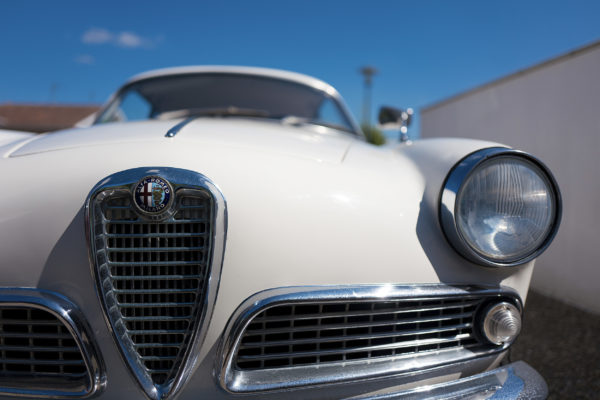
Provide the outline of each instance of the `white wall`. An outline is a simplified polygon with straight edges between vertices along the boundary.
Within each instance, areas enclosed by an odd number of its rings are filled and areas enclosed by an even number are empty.
[[[500,142],[531,153],[544,161],[554,173],[562,192],[564,207],[561,227],[555,241],[537,262],[532,284],[534,288],[546,294],[600,315],[600,98],[600,41],[587,47],[434,105],[421,111],[421,134],[423,138],[446,136],[478,138]]]

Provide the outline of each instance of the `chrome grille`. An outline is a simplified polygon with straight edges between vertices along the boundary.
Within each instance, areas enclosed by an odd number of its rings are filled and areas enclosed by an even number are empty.
[[[0,306],[0,388],[32,388],[35,384],[38,390],[50,390],[58,388],[64,393],[74,393],[85,392],[91,385],[91,381],[85,361],[75,339],[66,326],[53,314],[48,311],[36,308],[21,306]]]
[[[407,285],[382,284],[378,285],[282,287],[264,290],[249,297],[238,307],[227,326],[218,352],[221,364],[218,377],[221,387],[232,393],[259,392],[344,382],[352,382],[395,375],[400,384],[410,383],[427,376],[432,377],[444,364],[477,369],[496,359],[509,345],[492,345],[480,338],[481,312],[488,304],[507,301],[522,309],[519,296],[513,289],[439,284]]]
[[[165,385],[173,380],[179,369],[202,315],[206,289],[210,271],[212,204],[212,197],[202,190],[180,189],[176,194],[175,214],[167,219],[159,222],[146,220],[138,215],[133,206],[130,193],[118,192],[105,197],[95,207],[95,222],[96,260],[102,282],[102,288],[110,319],[126,350],[136,358],[138,366],[145,371],[155,385]]]
[[[305,303],[278,305],[266,309],[252,318],[242,335],[235,359],[235,367],[239,370],[255,370],[306,365],[316,366],[326,363],[336,363],[352,361],[368,361],[381,358],[394,358],[409,357],[448,350],[482,347],[473,331],[474,315],[483,298],[441,298],[416,300],[406,299],[394,301],[339,301],[319,303]]]

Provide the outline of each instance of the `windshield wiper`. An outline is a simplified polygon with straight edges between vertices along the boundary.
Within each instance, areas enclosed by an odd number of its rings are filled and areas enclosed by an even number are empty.
[[[187,117],[185,120],[177,124],[168,130],[165,137],[173,137],[185,126],[194,120],[201,117],[224,117],[233,116],[256,117],[261,117],[265,118],[269,117],[269,113],[266,110],[241,108],[230,106],[231,107],[215,108],[209,108],[187,109],[166,112],[159,114],[161,119],[170,119],[174,118]]]

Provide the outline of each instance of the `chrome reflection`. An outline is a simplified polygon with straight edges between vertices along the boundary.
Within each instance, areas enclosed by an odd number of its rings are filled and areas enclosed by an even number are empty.
[[[453,348],[422,354],[410,354],[409,355],[325,363],[317,365],[299,365],[277,368],[255,369],[241,369],[237,367],[236,356],[241,345],[244,333],[255,317],[265,310],[279,306],[316,303],[331,304],[337,301],[343,301],[356,303],[379,301],[385,302],[406,300],[411,301],[424,300],[481,300],[473,318],[474,334],[478,335],[479,323],[479,309],[490,302],[507,299],[521,308],[520,298],[513,290],[505,288],[490,288],[471,286],[449,286],[441,284],[423,285],[387,285],[294,287],[267,290],[250,297],[239,307],[229,321],[219,348],[216,368],[220,384],[226,390],[233,393],[270,391],[354,381],[363,379],[402,374],[416,374],[426,369],[464,362],[468,363],[487,356],[500,353],[507,349],[508,345],[495,346],[482,344],[472,348]]]
[[[91,191],[86,204],[86,221],[91,272],[95,279],[97,295],[102,305],[106,322],[120,351],[121,355],[147,396],[152,399],[165,399],[176,395],[190,378],[197,367],[197,358],[211,318],[218,289],[225,245],[227,220],[225,199],[216,185],[206,177],[193,171],[163,167],[144,167],[119,172],[100,181]],[[115,198],[131,199],[133,187],[143,178],[149,176],[159,176],[170,183],[176,196],[183,200],[190,194],[200,192],[211,199],[209,208],[212,221],[210,231],[205,234],[210,237],[210,249],[203,254],[202,265],[206,267],[202,273],[203,287],[203,294],[194,298],[193,310],[198,310],[189,317],[191,328],[174,333],[185,337],[185,344],[179,348],[177,363],[168,373],[168,377],[164,382],[153,379],[152,371],[142,363],[142,355],[136,350],[143,347],[131,340],[130,333],[115,299],[116,290],[113,288],[111,279],[115,278],[109,268],[110,261],[106,253],[106,238],[107,234],[101,209],[103,200]],[[139,218],[150,230],[145,233],[129,233],[130,236],[142,237],[148,240],[149,245],[144,247],[144,251],[152,250],[152,242],[159,234],[179,238],[184,234],[180,232],[160,230],[161,224],[176,223],[177,211],[187,212],[189,207],[178,204],[179,209],[165,212],[167,219],[158,221],[140,213]],[[179,280],[188,279],[187,274],[163,277],[163,273],[148,276],[137,276],[136,279],[119,276],[121,282],[132,285],[141,279],[149,279],[162,284],[160,279],[169,279],[165,286]],[[157,331],[154,326],[150,329],[142,328],[141,335],[151,336],[155,334],[169,336],[171,331]],[[144,268],[148,266],[164,266],[165,261],[153,262],[144,259],[137,263]],[[145,287],[142,292],[162,293],[175,291],[170,289],[160,289],[152,290]],[[128,320],[150,320],[156,317],[134,316]],[[160,355],[150,355],[147,359],[163,361]],[[179,316],[163,316],[164,319],[181,320]],[[123,208],[130,210],[130,204],[126,206],[116,205],[114,209]],[[135,307],[147,308],[149,304],[140,304]],[[158,247],[158,251],[166,252],[162,247]],[[153,305],[157,300],[148,300]],[[171,249],[177,250],[181,244]],[[156,346],[163,349],[169,346]]]
[[[85,398],[96,395],[104,389],[106,385],[105,367],[96,343],[92,335],[92,331],[80,310],[68,299],[57,293],[38,289],[20,288],[2,288],[0,292],[0,307],[11,307],[42,310],[52,315],[65,326],[75,342],[81,355],[87,371],[87,384],[80,388],[76,384],[72,389],[55,383],[51,378],[38,376],[32,373],[31,378],[25,378],[25,384],[18,384],[24,378],[15,376],[10,385],[0,385],[0,394],[6,396],[30,397],[35,398]],[[10,379],[10,374],[4,371],[3,376]],[[13,336],[10,332],[1,332],[6,335]],[[36,336],[32,331],[27,334]],[[2,337],[2,344],[6,338]]]
[[[410,390],[369,395],[362,395],[350,397],[344,400],[402,400],[435,399],[500,399],[523,400],[542,400],[548,397],[548,388],[544,380],[537,371],[522,360],[496,369],[469,377],[444,383],[425,386]]]

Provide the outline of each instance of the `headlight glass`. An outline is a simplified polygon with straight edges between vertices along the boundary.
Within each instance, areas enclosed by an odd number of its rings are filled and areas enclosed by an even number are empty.
[[[484,162],[468,176],[458,194],[456,205],[456,223],[463,238],[471,248],[485,258],[500,262],[512,262],[523,258],[537,250],[547,238],[552,227],[555,216],[556,202],[551,183],[545,173],[533,163],[524,158],[507,156],[499,156]]]
[[[528,262],[543,252],[551,242],[558,229],[561,215],[561,201],[559,189],[550,171],[537,159],[523,152],[498,147],[483,149],[469,155],[456,164],[447,177],[440,197],[440,221],[444,232],[451,245],[467,259],[485,266],[515,266]]]

